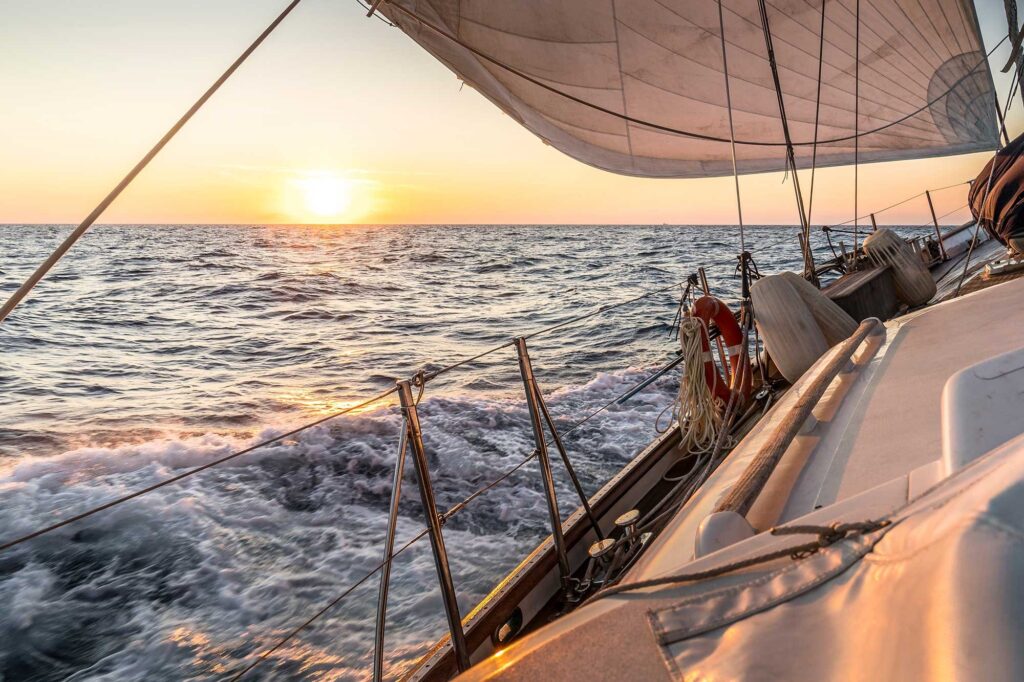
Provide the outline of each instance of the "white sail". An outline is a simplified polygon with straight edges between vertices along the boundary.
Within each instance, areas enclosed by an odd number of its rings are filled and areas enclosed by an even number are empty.
[[[453,71],[539,137],[578,160],[616,173],[657,177],[701,177],[732,173],[718,3],[714,0],[390,0],[378,9]],[[820,167],[854,162],[854,134],[877,131],[859,138],[860,162],[916,158],[993,149],[998,139],[993,86],[974,10],[969,0],[861,0],[858,23],[855,0],[826,0],[817,158]],[[777,98],[756,0],[724,0],[724,25],[740,173],[785,169],[785,146]],[[810,167],[815,130],[822,6],[820,0],[769,0],[767,9],[784,101],[798,167]],[[855,37],[859,23],[860,38],[859,69],[859,115],[855,120]]]

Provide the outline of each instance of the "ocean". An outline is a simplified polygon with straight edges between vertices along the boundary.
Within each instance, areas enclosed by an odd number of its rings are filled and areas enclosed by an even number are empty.
[[[362,401],[425,368],[428,372],[583,313],[680,282],[704,265],[713,293],[732,303],[738,296],[736,227],[656,226],[122,226],[94,227],[0,328],[0,544]],[[401,421],[393,396],[0,553],[0,680],[229,679],[380,563]],[[439,510],[447,510],[521,461],[534,448],[514,350],[506,348],[427,383],[419,407]],[[529,340],[534,369],[557,423],[565,429],[615,399],[671,359],[678,344],[671,330],[681,291],[676,287]],[[451,517],[443,529],[463,615],[547,534],[547,519],[537,467],[533,461]],[[372,650],[377,581],[375,575],[250,672],[245,679],[366,679]],[[592,493],[666,427],[679,379],[676,369],[622,404],[615,403],[566,437],[567,448],[587,492]],[[400,674],[445,630],[429,544],[424,537],[394,561],[387,633],[387,671]],[[68,226],[0,226],[0,290],[8,295],[69,231]],[[763,274],[800,268],[797,228],[749,227],[745,240]],[[401,501],[398,547],[418,533],[424,524],[410,462]],[[565,514],[576,506],[568,480],[555,461],[559,500]],[[814,243],[818,259],[832,256],[824,242]]]

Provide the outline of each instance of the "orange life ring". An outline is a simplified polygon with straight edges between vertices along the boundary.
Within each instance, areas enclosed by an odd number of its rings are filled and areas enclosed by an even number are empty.
[[[711,356],[710,349],[710,340],[707,334],[707,328],[710,322],[714,321],[727,345],[732,376],[736,377],[741,368],[743,333],[733,313],[725,303],[713,296],[704,296],[695,301],[691,314],[703,322],[704,330],[702,334],[702,349],[705,355],[705,378],[717,397],[724,402],[728,401],[731,393],[729,384],[721,375]],[[736,385],[741,405],[750,397],[752,385],[751,363],[749,359],[742,365],[743,371]]]

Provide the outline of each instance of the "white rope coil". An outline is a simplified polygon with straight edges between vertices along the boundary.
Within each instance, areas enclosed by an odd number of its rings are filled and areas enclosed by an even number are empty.
[[[714,386],[708,386],[704,371],[705,355],[702,346],[702,337],[707,334],[707,330],[700,318],[684,317],[680,323],[680,341],[684,367],[678,396],[674,406],[674,418],[679,424],[681,435],[681,448],[697,454],[708,452],[714,447],[722,419],[720,404],[713,392]]]

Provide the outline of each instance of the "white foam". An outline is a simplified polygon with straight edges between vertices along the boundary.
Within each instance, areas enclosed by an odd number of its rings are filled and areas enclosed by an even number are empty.
[[[0,554],[0,608],[5,646],[0,653],[0,670],[19,670],[18,665],[55,675],[118,679],[219,678],[336,596],[380,561],[400,420],[396,408],[383,408],[335,420]],[[11,537],[156,482],[286,430],[276,426],[247,439],[215,435],[76,449],[51,458],[26,458],[0,475],[0,527]],[[444,510],[518,463],[533,447],[525,405],[518,395],[492,399],[458,396],[426,397],[419,408],[439,507]],[[539,481],[533,462],[447,523],[445,533],[462,607],[467,610],[548,531]],[[376,583],[374,577],[291,647],[284,648],[264,665],[280,675],[360,677],[366,669],[372,638]],[[653,436],[652,422],[675,390],[668,377],[623,405],[616,405],[566,439],[586,488],[592,491]],[[429,548],[423,540],[394,562],[388,636],[391,663],[400,667],[415,659],[443,628]],[[552,392],[548,399],[560,423],[571,423],[641,380],[650,369],[601,374],[585,385]],[[399,545],[423,527],[416,489],[410,472],[403,489]],[[566,511],[576,505],[560,467],[556,466],[562,505]]]

